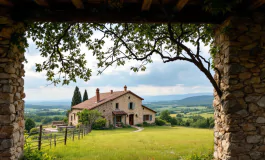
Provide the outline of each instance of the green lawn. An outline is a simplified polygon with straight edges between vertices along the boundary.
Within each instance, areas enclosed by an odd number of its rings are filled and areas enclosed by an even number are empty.
[[[150,160],[171,160],[186,156],[195,153],[199,154],[211,151],[213,147],[213,130],[205,129],[199,129],[179,127],[170,127],[147,127],[141,132],[134,132],[133,128],[110,130],[103,130],[101,131],[95,130],[91,133],[80,140],[71,141],[65,146],[62,144],[57,144],[57,146],[46,150],[49,154],[58,159],[67,160]]]

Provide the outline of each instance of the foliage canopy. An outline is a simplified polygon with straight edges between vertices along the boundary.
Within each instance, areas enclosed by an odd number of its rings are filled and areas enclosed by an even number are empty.
[[[137,66],[131,66],[131,70],[135,72],[146,70],[146,65],[153,62],[153,56],[159,56],[164,63],[172,62],[177,60],[186,61],[192,63],[201,71],[205,74],[216,90],[219,96],[223,94],[211,74],[211,60],[207,59],[201,55],[201,45],[208,45],[213,46],[213,32],[212,25],[206,24],[171,24],[169,20],[169,24],[136,24],[124,23],[120,24],[78,23],[34,23],[29,26],[28,36],[32,38],[41,52],[41,55],[47,59],[41,64],[36,64],[39,72],[46,70],[47,80],[51,81],[55,84],[59,84],[63,78],[62,84],[68,84],[73,81],[78,77],[87,81],[91,76],[91,69],[86,67],[85,53],[81,53],[81,45],[84,44],[87,50],[91,52],[97,59],[98,74],[103,72],[107,67],[115,65],[122,66],[132,60],[140,61],[142,63]],[[218,51],[212,46],[211,52],[213,54]],[[195,51],[191,49],[191,45],[195,47]]]

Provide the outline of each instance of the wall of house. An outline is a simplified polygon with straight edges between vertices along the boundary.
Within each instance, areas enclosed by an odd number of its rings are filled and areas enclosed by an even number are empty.
[[[137,124],[142,124],[143,122],[143,115],[142,100],[130,93],[128,93],[112,101],[112,109],[115,110],[116,110],[116,103],[119,103],[119,110],[126,112],[129,115],[127,116],[126,117],[126,123],[129,124],[129,116],[130,114],[134,114],[134,125]],[[129,109],[128,106],[128,104],[131,102],[135,103],[134,108],[135,109]]]
[[[152,115],[152,120],[146,121],[148,123],[155,123],[155,112],[152,111],[146,108],[142,107],[143,111],[143,115]]]
[[[94,108],[103,114],[101,115],[107,120],[106,127],[109,127],[111,123],[112,126],[113,124],[113,115],[112,111],[119,110],[126,112],[129,115],[127,116],[122,116],[122,122],[125,123],[125,118],[126,120],[126,124],[129,124],[129,116],[130,114],[134,114],[134,125],[137,124],[142,124],[143,122],[143,115],[149,114],[147,115],[152,115],[152,121],[146,121],[149,123],[154,123],[155,121],[155,113],[145,108],[143,110],[142,104],[142,100],[130,93],[128,93],[112,101],[110,101],[101,105],[101,106]],[[75,126],[78,124],[78,118],[77,113],[81,111],[82,110],[73,109],[69,115],[69,124],[71,124]],[[128,105],[131,101],[132,102],[136,105],[134,105],[134,109],[130,109],[129,110]],[[119,109],[116,109],[116,103],[119,103]],[[76,118],[74,120],[74,114],[76,114]],[[71,122],[71,116],[73,117]],[[130,96],[130,100],[129,98]]]
[[[75,127],[78,123],[78,117],[77,113],[83,111],[79,109],[73,109],[69,114],[68,119],[68,124],[70,125],[74,125]],[[72,121],[71,119],[72,116]]]
[[[106,127],[109,127],[111,123],[112,125],[113,123],[113,118],[112,113],[113,109],[112,106],[112,102],[110,101],[106,103],[101,105],[102,106],[100,106],[96,108],[94,109],[96,109],[100,112],[101,112],[103,117],[107,120],[106,125]]]

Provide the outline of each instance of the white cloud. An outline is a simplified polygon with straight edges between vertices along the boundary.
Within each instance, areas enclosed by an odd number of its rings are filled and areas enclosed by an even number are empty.
[[[173,86],[160,86],[144,85],[140,85],[134,86],[132,87],[128,86],[128,90],[130,90],[140,96],[148,96],[167,95],[182,94],[193,93],[212,92],[213,88],[210,86],[190,86],[188,87],[182,84],[177,84]],[[26,92],[26,100],[67,100],[65,99],[71,100],[74,90],[75,86],[59,87],[50,87],[41,86],[35,89],[27,89]],[[100,92],[110,92],[110,90],[118,91],[122,91],[123,90],[123,86],[118,87],[106,86],[94,86],[92,87],[79,87],[81,94],[83,94],[85,89],[87,90],[89,97],[91,97],[95,96],[95,94],[96,88],[100,88]]]
[[[71,100],[75,86],[89,86],[87,87],[79,87],[82,93],[82,95],[86,88],[90,97],[94,96],[96,88],[100,88],[100,92],[109,92],[112,88],[114,91],[123,90],[123,85],[130,82],[132,86],[128,85],[128,89],[134,92],[140,96],[149,96],[164,95],[181,94],[207,92],[213,92],[213,87],[207,83],[194,83],[199,80],[206,82],[202,77],[200,72],[194,72],[193,68],[188,67],[187,62],[181,61],[170,63],[174,65],[163,64],[159,55],[153,55],[152,57],[153,63],[147,65],[147,70],[144,72],[139,72],[135,73],[130,70],[131,66],[137,66],[142,62],[136,61],[130,61],[126,62],[125,66],[112,66],[105,70],[102,75],[97,75],[97,59],[92,55],[92,51],[88,51],[85,45],[81,45],[81,53],[86,53],[87,67],[93,70],[90,82],[84,82],[80,79],[78,84],[70,84],[70,86],[47,86],[48,82],[45,81],[45,72],[39,73],[35,73],[35,63],[41,63],[46,59],[41,57],[39,51],[34,48],[35,46],[30,38],[30,48],[25,55],[28,61],[25,65],[26,76],[25,81],[25,86],[26,100]],[[206,56],[208,60],[210,56],[208,52],[209,48],[210,47],[202,47],[202,55]],[[112,42],[107,42],[105,46],[110,46]],[[118,83],[119,87],[114,87],[116,80]],[[161,77],[161,73],[166,73]],[[193,81],[192,76],[196,77]],[[139,79],[144,76],[146,78]],[[176,82],[172,81],[176,78]],[[126,72],[129,75],[125,75]],[[120,76],[117,79],[116,76]],[[181,84],[175,84],[177,83],[183,83]]]

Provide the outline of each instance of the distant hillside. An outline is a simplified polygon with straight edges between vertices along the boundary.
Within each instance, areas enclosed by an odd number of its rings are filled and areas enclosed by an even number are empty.
[[[214,93],[191,93],[187,94],[181,94],[169,95],[153,96],[142,96],[144,99],[143,103],[144,101],[144,103],[151,102],[169,101],[181,100],[185,98],[199,96],[203,96],[208,95],[210,96]]]
[[[25,108],[29,109],[27,108],[40,109],[70,109],[70,106],[68,105],[49,105],[43,104],[45,105],[37,104],[31,104],[25,103]]]
[[[143,103],[152,108],[156,108],[160,106],[168,105],[175,106],[197,106],[201,105],[206,106],[212,106],[213,100],[214,97],[211,95],[202,95],[200,96],[194,96],[186,98],[179,100],[164,101],[154,102],[144,102],[146,103]]]
[[[212,96],[206,95],[202,95],[204,96],[197,96],[185,98],[181,100],[176,101],[177,104],[180,105],[190,106],[199,105],[212,105],[214,97]]]

